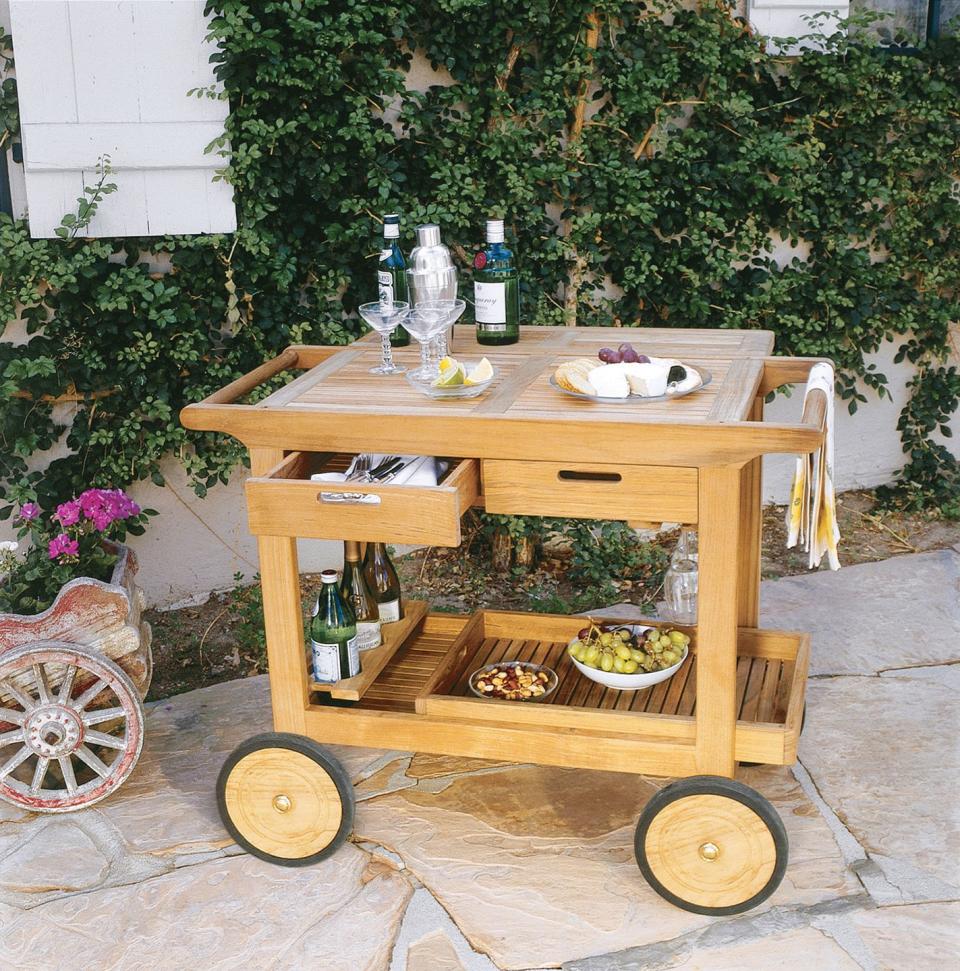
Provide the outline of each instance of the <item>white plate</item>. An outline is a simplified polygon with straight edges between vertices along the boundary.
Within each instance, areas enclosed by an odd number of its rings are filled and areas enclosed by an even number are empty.
[[[680,660],[670,668],[648,673],[623,674],[614,671],[608,672],[592,668],[578,661],[568,654],[569,659],[585,677],[607,687],[619,690],[640,690],[664,681],[676,673],[686,660],[689,654],[689,646],[687,646]],[[629,629],[635,636],[655,628],[649,626],[624,624],[617,628]],[[572,645],[579,638],[572,638],[568,645]]]
[[[633,404],[645,402],[660,402],[682,397],[699,391],[712,381],[712,375],[706,368],[694,368],[684,364],[687,370],[697,374],[700,379],[699,383],[689,388],[672,392],[657,396],[645,396],[631,394],[624,398],[605,397],[574,392],[560,386],[553,375],[549,378],[550,385],[562,394],[586,401],[609,404]]]

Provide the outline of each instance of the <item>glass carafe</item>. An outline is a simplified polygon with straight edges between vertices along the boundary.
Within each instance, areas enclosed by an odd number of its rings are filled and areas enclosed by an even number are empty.
[[[676,623],[691,625],[696,623],[697,617],[698,571],[698,558],[697,535],[695,530],[683,527],[664,579],[664,595],[670,619]]]

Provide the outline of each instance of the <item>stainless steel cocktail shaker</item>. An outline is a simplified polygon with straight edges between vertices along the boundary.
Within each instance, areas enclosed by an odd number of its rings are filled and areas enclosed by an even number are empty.
[[[437,224],[424,224],[416,228],[417,246],[410,252],[408,275],[411,303],[414,308],[418,303],[429,300],[454,300],[457,296],[457,273],[448,248],[441,243],[440,228]]]

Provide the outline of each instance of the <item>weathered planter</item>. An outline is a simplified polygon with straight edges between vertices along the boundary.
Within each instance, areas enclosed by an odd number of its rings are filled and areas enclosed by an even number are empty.
[[[137,566],[134,554],[126,546],[116,546],[119,556],[109,583],[87,578],[77,578],[64,585],[51,607],[37,615],[0,614],[0,799],[33,811],[64,812],[92,805],[118,788],[134,768],[143,743],[143,702],[152,676],[151,627],[142,619],[143,595],[135,580]]]

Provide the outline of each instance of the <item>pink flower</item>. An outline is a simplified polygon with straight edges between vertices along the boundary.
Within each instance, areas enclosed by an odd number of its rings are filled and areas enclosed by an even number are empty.
[[[113,522],[140,514],[140,507],[135,503],[120,489],[111,490],[105,489],[88,489],[75,500],[85,518],[92,521],[96,529],[102,532]]]
[[[61,525],[65,527],[73,525],[79,521],[81,513],[81,508],[77,501],[71,499],[71,501],[60,504],[52,518],[56,519]]]
[[[37,519],[41,511],[39,506],[33,502],[27,502],[22,505],[19,511],[19,518],[23,521],[28,522]]]
[[[70,557],[79,555],[79,544],[77,540],[64,533],[62,533],[50,541],[48,547],[48,555],[51,560],[64,556]]]
[[[101,510],[95,510],[91,518],[96,529],[100,532],[104,531],[114,522],[114,518],[109,511]]]

